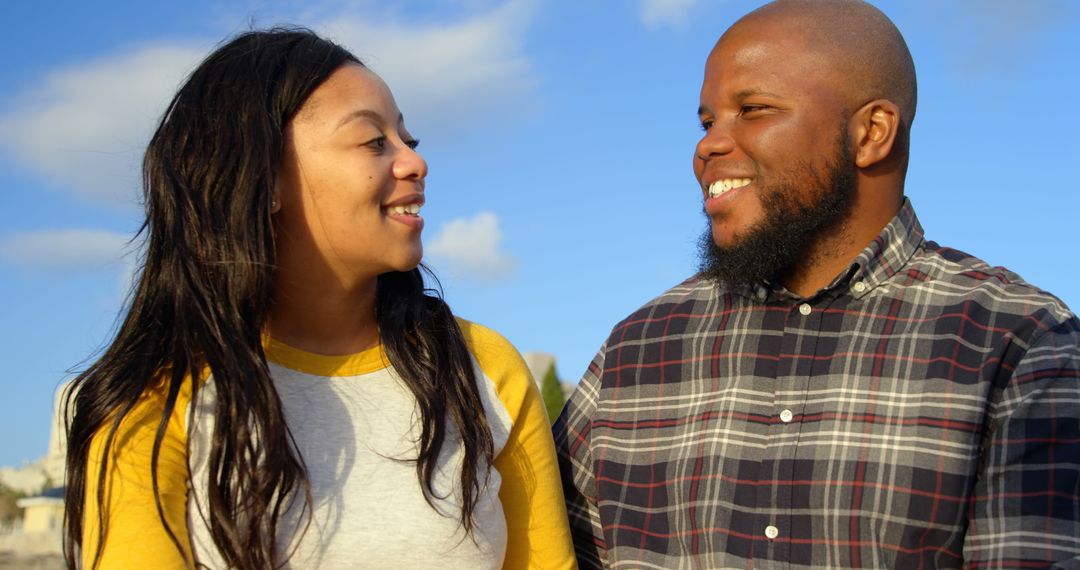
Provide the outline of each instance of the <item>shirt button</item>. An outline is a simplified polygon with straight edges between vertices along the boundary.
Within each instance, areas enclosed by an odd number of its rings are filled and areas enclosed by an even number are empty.
[[[785,423],[789,423],[793,418],[793,414],[790,410],[786,409],[780,413],[780,417],[781,421]]]
[[[777,538],[779,534],[778,528],[772,525],[768,525],[765,530],[765,536],[771,540]]]
[[[857,281],[859,282],[854,283],[852,287],[853,291],[857,293],[861,293],[866,291],[867,287],[866,283],[861,281]]]
[[[811,314],[812,310],[811,305],[804,303],[799,306],[799,311],[802,315],[806,316]]]

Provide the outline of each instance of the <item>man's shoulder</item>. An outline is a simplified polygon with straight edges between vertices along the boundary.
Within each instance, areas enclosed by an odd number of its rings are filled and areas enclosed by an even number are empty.
[[[653,298],[632,312],[612,328],[612,340],[618,337],[625,338],[629,330],[644,334],[643,326],[653,323],[664,322],[672,319],[699,318],[711,311],[711,307],[717,300],[725,295],[725,291],[720,290],[714,282],[702,279],[695,274]]]
[[[1016,273],[1002,266],[993,266],[982,259],[966,252],[927,240],[921,253],[915,256],[903,277],[908,285],[928,284],[943,293],[962,299],[979,302],[986,307],[1018,314],[1044,313],[1049,318],[1062,322],[1076,318],[1073,312],[1056,296],[1027,281]]]
[[[700,278],[696,273],[653,298],[631,313],[628,318],[643,313],[652,313],[670,311],[673,307],[684,306],[688,303],[700,303],[709,301],[722,293],[715,283]]]

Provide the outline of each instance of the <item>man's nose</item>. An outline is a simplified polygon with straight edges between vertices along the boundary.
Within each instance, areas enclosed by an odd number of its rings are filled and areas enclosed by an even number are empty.
[[[715,156],[725,155],[731,152],[735,148],[735,144],[734,140],[730,134],[730,130],[718,123],[713,123],[698,143],[696,149],[696,156],[699,160],[706,161]]]

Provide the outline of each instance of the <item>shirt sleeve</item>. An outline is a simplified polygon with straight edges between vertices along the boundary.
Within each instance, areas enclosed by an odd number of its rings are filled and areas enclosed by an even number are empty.
[[[600,383],[604,362],[606,346],[601,348],[584,375],[553,427],[554,436],[574,546],[580,568],[603,568],[603,562],[606,557],[606,546],[599,515],[593,457],[591,451],[591,427],[597,406]]]
[[[104,539],[97,568],[103,570],[137,568],[179,569],[191,567],[192,556],[186,517],[188,472],[185,422],[184,415],[190,401],[190,389],[184,388],[169,419],[159,453],[158,474],[159,493],[164,516],[181,547],[177,548],[162,523],[155,500],[151,474],[152,451],[166,397],[163,389],[148,390],[120,424],[111,445],[105,449],[112,423],[107,423],[93,437],[88,453],[82,547],[83,568],[93,568],[100,538],[99,515],[103,515]],[[103,460],[107,460],[103,487],[99,485],[99,476]],[[98,501],[99,488],[104,490],[102,501]]]
[[[1023,353],[1005,386],[993,396],[988,412],[989,424],[982,449],[981,467],[971,500],[970,521],[964,547],[965,566],[970,568],[1035,567],[1080,568],[1080,331],[1080,323],[1073,317],[1040,334]]]
[[[508,341],[493,331],[466,321],[459,321],[482,370],[494,383],[500,400],[510,416],[512,424],[506,445],[493,463],[502,480],[499,496],[506,518],[508,538],[504,569],[576,569],[550,427],[540,395],[528,369],[518,352]]]

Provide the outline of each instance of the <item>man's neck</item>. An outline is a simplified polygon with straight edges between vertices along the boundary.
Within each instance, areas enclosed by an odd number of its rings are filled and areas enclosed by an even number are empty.
[[[898,214],[903,203],[902,194],[897,194],[895,199],[884,203],[878,202],[868,211],[856,203],[851,215],[823,234],[808,247],[798,263],[792,268],[779,276],[779,282],[792,293],[804,298],[812,297],[835,280],[841,274],[847,271],[853,262],[893,219]]]

